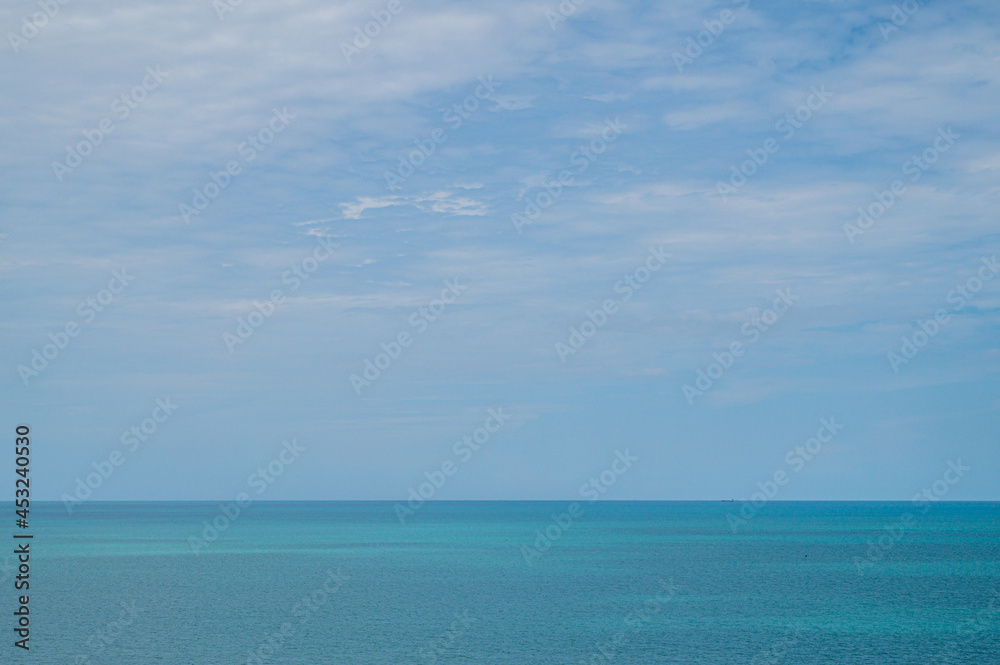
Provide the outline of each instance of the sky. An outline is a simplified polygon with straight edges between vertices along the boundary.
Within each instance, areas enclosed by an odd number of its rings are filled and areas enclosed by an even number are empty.
[[[743,499],[762,491],[775,500],[907,500],[938,482],[940,500],[1000,499],[1000,315],[998,250],[1000,59],[998,8],[993,2],[728,1],[622,2],[232,0],[41,3],[13,0],[0,7],[3,150],[0,154],[3,427],[11,439],[18,423],[31,427],[33,496],[47,500],[229,500],[268,477],[256,499],[406,499],[414,490],[434,499],[581,499],[581,487],[597,478],[602,499]],[[620,454],[636,461],[606,477]],[[0,466],[9,477],[14,455],[4,454]]]

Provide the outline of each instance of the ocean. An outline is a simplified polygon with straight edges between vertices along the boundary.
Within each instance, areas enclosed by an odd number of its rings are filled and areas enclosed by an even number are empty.
[[[62,503],[34,503],[30,566],[30,653],[12,647],[13,557],[0,560],[8,642],[2,649],[2,663],[147,665],[304,664],[398,665],[503,664],[775,664],[1000,663],[1000,503],[772,502],[754,509],[737,502],[594,502],[432,502],[407,511],[394,502],[257,502],[242,507],[217,503],[85,503],[68,514]]]

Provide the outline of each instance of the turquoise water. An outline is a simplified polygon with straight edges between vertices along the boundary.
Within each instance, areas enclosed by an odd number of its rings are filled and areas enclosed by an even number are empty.
[[[392,502],[253,503],[196,552],[189,539],[204,536],[204,523],[221,515],[217,503],[91,503],[68,515],[61,503],[33,506],[31,591],[32,651],[28,658],[5,645],[0,662],[119,664],[445,664],[722,663],[1000,663],[1000,503],[934,504],[925,513],[906,503],[770,503],[734,531],[726,515],[737,515],[741,504],[714,502],[584,502],[574,516],[551,517],[567,511],[569,502],[450,502],[426,504],[400,524]],[[14,603],[8,554],[2,571],[5,607]],[[551,539],[530,550],[548,526]]]

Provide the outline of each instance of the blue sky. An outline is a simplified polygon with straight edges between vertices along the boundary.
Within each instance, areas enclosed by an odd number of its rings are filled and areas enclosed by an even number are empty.
[[[562,17],[555,2],[261,2],[246,0],[219,16],[212,2],[66,3],[36,31],[23,25],[40,6],[19,0],[1,8],[4,150],[1,154],[3,299],[2,394],[7,432],[23,421],[34,429],[36,497],[56,500],[118,449],[125,459],[93,493],[93,499],[230,499],[293,438],[306,450],[267,490],[266,499],[399,499],[454,455],[452,447],[500,406],[510,418],[435,494],[438,499],[571,499],[623,449],[640,458],[604,496],[617,499],[714,499],[748,497],[831,417],[844,426],[780,490],[779,499],[911,499],[958,459],[972,469],[948,491],[947,500],[998,499],[1000,282],[988,266],[998,252],[1000,51],[996,5],[985,1],[906,5],[844,1],[623,3],[586,0]],[[167,397],[179,406],[134,452],[121,440]],[[24,371],[69,324],[79,328],[36,375]],[[607,319],[570,354],[557,352],[599,309]],[[386,23],[357,53],[347,48],[374,13]],[[735,343],[743,349],[722,372],[709,366]],[[400,173],[400,159],[418,165],[391,190],[385,173]],[[689,401],[699,370],[720,375]],[[901,363],[903,342],[916,334],[920,349]],[[768,315],[780,292],[792,295],[787,311]],[[857,235],[858,207],[877,213]],[[366,360],[387,367],[365,380]],[[651,251],[671,255],[652,271]],[[530,225],[514,220],[537,204]]]

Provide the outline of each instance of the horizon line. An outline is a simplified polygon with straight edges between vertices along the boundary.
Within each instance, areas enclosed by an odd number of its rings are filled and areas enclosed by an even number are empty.
[[[424,500],[422,504],[472,503],[555,503],[578,502],[591,504],[602,503],[754,503],[748,499],[603,499],[596,501],[581,499],[448,499],[446,500]],[[252,503],[405,503],[408,499],[254,499]],[[88,500],[73,502],[81,504],[158,503],[209,503],[230,502],[236,499],[146,499]],[[783,500],[769,499],[764,504],[777,503],[913,503],[914,499],[787,499]],[[926,503],[940,504],[985,503],[1000,503],[1000,498],[995,499],[941,500]],[[35,500],[33,505],[66,503],[61,499],[53,500]],[[10,500],[0,500],[0,505],[15,504]]]

